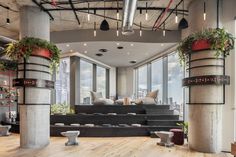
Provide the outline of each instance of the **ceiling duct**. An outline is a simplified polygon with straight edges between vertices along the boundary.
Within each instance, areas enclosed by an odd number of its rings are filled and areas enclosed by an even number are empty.
[[[123,0],[123,11],[122,28],[122,34],[125,35],[129,35],[134,33],[132,26],[133,24],[135,13],[137,6],[137,0]]]

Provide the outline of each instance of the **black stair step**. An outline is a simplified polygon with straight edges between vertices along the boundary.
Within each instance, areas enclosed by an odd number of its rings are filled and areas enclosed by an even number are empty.
[[[147,125],[154,126],[177,126],[177,123],[181,123],[184,121],[180,120],[147,120]]]
[[[147,115],[147,120],[179,120],[179,115]]]
[[[141,114],[145,114],[146,113],[146,109],[158,109],[156,110],[163,109],[169,109],[170,107],[170,105],[97,105],[99,106],[93,105],[76,105],[75,108],[75,112],[78,113],[85,113],[89,114],[96,113],[104,113],[102,114],[111,113],[124,114],[132,112],[133,113]]]
[[[85,124],[91,124],[91,123],[96,125],[107,124],[113,124],[111,125],[118,124],[146,124],[147,120],[179,120],[179,116],[177,115],[148,115],[144,114],[132,115],[123,114],[115,115],[94,115],[89,114],[85,115],[65,115],[67,116],[61,115],[52,115],[50,119],[50,123],[52,124],[59,123],[64,123],[65,125],[69,125],[74,123]]]
[[[165,115],[165,114],[169,115],[174,114],[174,111],[173,110],[165,109],[146,109],[146,114],[152,114]]]

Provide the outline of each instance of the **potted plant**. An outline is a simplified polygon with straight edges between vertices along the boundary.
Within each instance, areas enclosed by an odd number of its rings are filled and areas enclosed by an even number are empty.
[[[51,69],[55,69],[58,67],[60,58],[60,51],[55,44],[54,44],[42,39],[30,37],[25,37],[19,41],[11,43],[8,44],[5,50],[5,54],[11,59],[15,61],[21,60],[22,59],[26,59],[26,61],[29,57],[30,56],[38,56],[50,59],[51,63],[50,64]]]
[[[16,62],[4,61],[0,61],[0,71],[16,71],[17,69],[17,63]]]
[[[187,139],[188,142],[188,122],[183,122],[181,123],[175,123],[179,126],[181,126],[184,132],[185,136]]]
[[[222,56],[226,57],[233,48],[234,50],[234,41],[235,39],[232,34],[229,33],[224,30],[219,28],[215,29],[209,28],[211,29],[206,29],[202,31],[195,33],[189,36],[182,41],[180,43],[177,49],[179,56],[181,65],[182,64],[183,65],[188,57],[188,56],[192,51],[209,50],[215,50],[216,53],[215,54],[216,57]]]

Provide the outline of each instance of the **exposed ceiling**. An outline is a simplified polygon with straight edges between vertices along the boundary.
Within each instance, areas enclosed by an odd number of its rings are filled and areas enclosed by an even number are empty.
[[[102,17],[95,16],[91,13],[91,19],[89,22],[87,19],[87,10],[86,13],[77,12],[79,18],[82,25],[78,25],[78,24],[72,11],[54,11],[50,12],[54,18],[54,21],[51,21],[51,31],[73,30],[78,29],[94,29],[94,23],[96,20],[97,27],[98,29],[101,22],[104,18]],[[23,5],[34,5],[31,0],[1,0],[0,4],[9,7],[13,11],[9,11],[1,6],[0,9],[0,15],[1,13],[0,22],[0,35],[16,39],[18,39],[19,33],[19,7]],[[145,20],[145,10],[143,10],[141,15],[139,11],[136,11],[135,19],[134,22],[139,26],[134,26],[134,29],[140,28],[139,27],[140,20],[142,22],[142,26],[147,29],[151,29],[153,26],[157,18],[160,14],[162,10],[156,11],[158,10],[148,10],[148,21]],[[146,7],[146,1],[148,6],[149,7],[160,7],[164,8],[168,6],[169,0],[138,0],[138,7]],[[173,30],[177,29],[177,24],[174,22],[175,14],[172,14],[166,22],[166,29],[170,29]],[[68,8],[72,7],[69,5],[59,5],[59,1],[60,2],[69,2],[66,0],[56,0],[58,3],[57,7],[51,6],[51,0],[37,0],[43,2],[49,2],[49,4],[43,5],[47,8],[60,8],[61,7]],[[73,0],[75,8],[87,8],[88,6],[87,0]],[[103,0],[90,0],[90,8],[95,7],[104,7]],[[117,4],[116,0],[106,0],[106,7],[112,7],[116,8]],[[105,14],[111,18],[116,18],[116,10],[108,10]],[[110,25],[110,27],[116,29],[117,25],[116,21],[114,20],[107,19]],[[174,0],[169,8],[174,9],[175,7],[181,0]],[[10,25],[6,25],[6,18],[8,14],[11,21]],[[192,0],[185,0],[185,10],[189,4]],[[102,15],[104,14],[103,10],[97,10],[96,13]],[[123,2],[119,0],[119,6],[122,7]],[[122,17],[122,12],[120,9],[120,20]],[[178,9],[182,9],[182,4],[181,4]],[[121,25],[121,22],[118,23]],[[180,17],[183,15],[179,15]]]
[[[121,42],[82,42],[84,43],[79,42],[81,43],[76,43],[58,44],[58,46],[64,53],[67,52],[78,52],[94,59],[111,66],[119,67],[130,66],[135,65],[130,63],[130,61],[135,61],[139,63],[156,55],[175,45],[175,43],[167,43],[163,44],[159,43],[153,43]],[[98,51],[101,49],[105,49],[108,51],[106,52],[102,52]],[[103,56],[96,56],[97,52],[103,54]],[[123,47],[123,49],[117,49],[118,46]]]

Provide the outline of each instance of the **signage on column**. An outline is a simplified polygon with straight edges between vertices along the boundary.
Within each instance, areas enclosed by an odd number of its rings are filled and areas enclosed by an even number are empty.
[[[20,78],[18,79],[14,79],[13,82],[13,86],[16,87],[29,87],[44,88],[52,88],[53,90],[54,86],[54,82],[52,81],[47,80],[33,79],[28,79]]]

